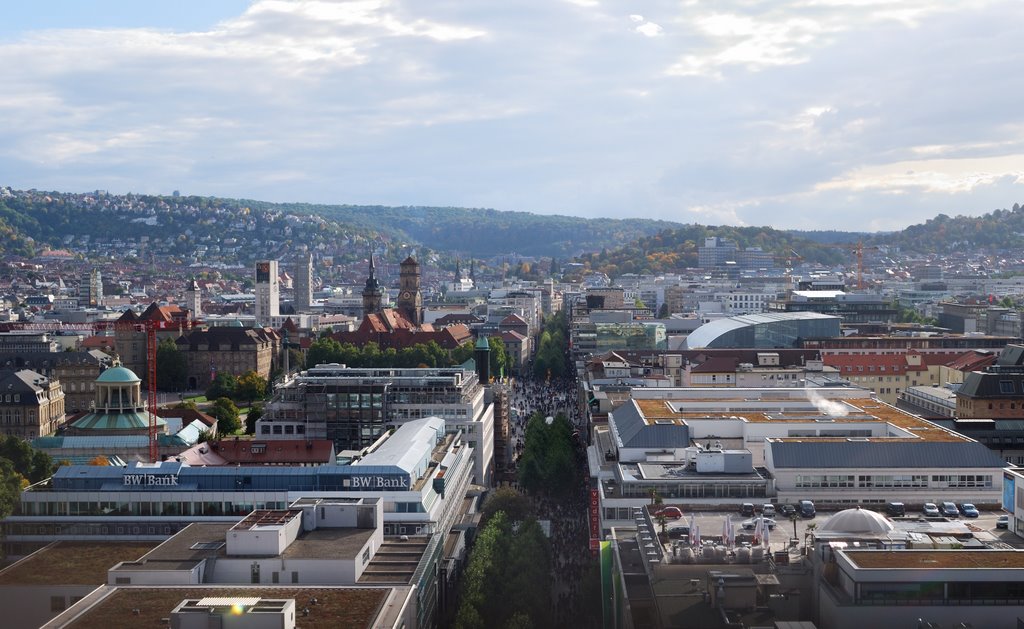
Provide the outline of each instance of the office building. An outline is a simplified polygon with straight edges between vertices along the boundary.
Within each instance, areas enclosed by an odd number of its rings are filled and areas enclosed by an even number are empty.
[[[295,310],[301,313],[308,312],[312,304],[313,266],[311,253],[306,253],[299,256],[296,262],[294,288],[294,304]]]
[[[275,259],[256,262],[255,271],[255,311],[257,326],[271,325],[271,317],[280,316],[280,293],[278,263]]]
[[[460,430],[477,455],[474,470],[477,484],[488,485],[493,476],[494,408],[485,402],[483,386],[475,372],[456,368],[350,368],[335,364],[317,366],[302,372],[278,389],[274,397],[266,406],[264,415],[257,423],[257,436],[270,439],[327,439],[333,442],[337,451],[358,451],[371,446],[389,430],[424,417],[441,417],[450,430]]]

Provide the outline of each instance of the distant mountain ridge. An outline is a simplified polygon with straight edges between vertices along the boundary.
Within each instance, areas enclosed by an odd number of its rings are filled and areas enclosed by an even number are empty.
[[[696,265],[697,249],[709,235],[733,239],[743,248],[756,246],[784,258],[835,264],[847,259],[840,244],[860,242],[898,247],[905,251],[936,253],[960,246],[999,250],[1024,248],[1024,211],[1019,204],[976,217],[940,215],[921,224],[887,234],[828,231],[777,230],[769,227],[706,226],[648,219],[591,219],[524,212],[448,207],[403,207],[282,203],[212,197],[22,191],[0,186],[0,253],[30,257],[44,248],[58,248],[78,238],[138,240],[143,237],[161,241],[183,254],[194,251],[198,243],[251,242],[261,249],[241,253],[268,257],[293,255],[296,244],[331,251],[342,260],[364,258],[368,250],[384,251],[413,247],[455,256],[487,257],[502,254],[565,259],[574,257],[596,271],[613,265],[618,272],[662,272]]]
[[[263,256],[293,253],[289,245],[301,243],[312,247],[340,239],[365,243],[351,254],[363,258],[374,240],[382,247],[406,245],[440,252],[482,257],[511,252],[522,256],[567,258],[578,253],[616,245],[678,225],[672,222],[643,219],[593,219],[480,209],[425,207],[402,207],[276,203],[254,200],[207,197],[26,191],[0,187],[0,252],[31,255],[39,248],[58,247],[69,238],[139,238],[180,238],[182,254],[210,233],[220,240],[235,238],[270,243]]]

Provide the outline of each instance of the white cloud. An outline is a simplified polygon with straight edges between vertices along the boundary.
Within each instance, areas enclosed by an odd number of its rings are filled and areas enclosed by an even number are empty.
[[[657,37],[663,34],[663,28],[659,25],[652,22],[647,22],[635,28],[635,31],[647,37]]]
[[[175,31],[154,23],[145,28],[27,31],[0,41],[0,184],[41,188],[180,191],[281,200],[480,206],[594,216],[636,216],[715,223],[859,228],[920,221],[939,211],[958,213],[1009,206],[1024,197],[1024,130],[1015,96],[1024,90],[1016,25],[1024,21],[1021,3],[915,0],[723,0],[716,3],[657,0],[641,5],[623,0],[529,0],[513,5],[445,0],[427,3],[404,0],[304,1],[256,0],[241,14],[203,31]]]
[[[872,189],[895,194],[910,194],[918,191],[948,194],[966,194],[981,186],[989,186],[1006,179],[1016,184],[1024,184],[1024,154],[982,158],[907,161],[877,166],[859,168],[837,179],[819,184],[817,190],[844,190],[857,192]]]

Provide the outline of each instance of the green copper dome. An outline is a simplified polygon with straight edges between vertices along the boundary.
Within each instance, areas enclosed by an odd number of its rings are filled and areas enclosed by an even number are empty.
[[[488,340],[486,336],[481,336],[475,345],[476,349],[490,349]]]
[[[104,383],[133,383],[142,381],[133,371],[122,366],[117,366],[104,370],[95,382]]]

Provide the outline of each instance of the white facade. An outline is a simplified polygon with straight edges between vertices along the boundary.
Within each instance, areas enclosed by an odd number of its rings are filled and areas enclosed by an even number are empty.
[[[256,297],[255,308],[256,321],[258,325],[269,325],[272,317],[280,316],[279,304],[280,300],[280,290],[278,264],[277,260],[257,261],[255,272],[255,293]]]

